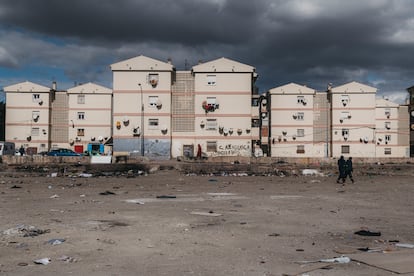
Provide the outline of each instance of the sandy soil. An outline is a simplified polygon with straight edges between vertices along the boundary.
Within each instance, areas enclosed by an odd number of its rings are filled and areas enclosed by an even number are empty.
[[[303,275],[395,275],[388,271],[352,261],[346,264],[332,264],[324,269],[311,269],[321,263],[305,265],[296,262],[331,258],[355,252],[362,247],[399,250],[387,241],[397,240],[406,243],[414,244],[414,208],[412,176],[355,175],[356,183],[337,184],[335,176],[328,177],[316,176],[214,176],[186,175],[176,170],[162,170],[153,174],[130,177],[126,175],[102,177],[75,177],[65,176],[49,177],[20,173],[3,173],[0,177],[0,275],[293,275],[308,272]],[[353,234],[362,229],[382,232],[380,237],[366,237]],[[33,260],[50,257],[51,262],[47,265],[34,264]],[[64,243],[53,245],[47,242],[53,239],[64,239]],[[173,196],[177,198],[156,198],[160,196]]]

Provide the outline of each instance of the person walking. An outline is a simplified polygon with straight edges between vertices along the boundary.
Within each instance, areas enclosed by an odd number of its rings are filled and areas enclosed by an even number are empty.
[[[352,157],[349,157],[347,161],[346,159],[345,166],[345,176],[344,180],[345,179],[349,176],[350,179],[352,183],[354,183],[353,174],[352,175],[353,169]]]
[[[24,156],[25,154],[25,150],[23,146],[22,144],[19,150],[20,156]]]
[[[346,172],[345,168],[346,162],[344,158],[344,156],[340,156],[337,163],[338,163],[338,168],[339,174],[337,179],[337,183],[341,183],[339,182],[341,179],[343,184],[345,181],[346,176]]]

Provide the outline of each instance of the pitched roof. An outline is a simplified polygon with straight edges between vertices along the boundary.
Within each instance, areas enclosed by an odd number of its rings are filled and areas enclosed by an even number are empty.
[[[76,86],[67,90],[68,94],[76,94],[80,93],[87,94],[112,94],[112,90],[103,86],[93,83],[90,82],[88,83]]]
[[[146,56],[141,55],[136,57],[115,63],[110,65],[112,71],[123,71],[127,70],[136,71],[173,71],[173,65],[169,63],[154,59]]]
[[[377,88],[373,87],[354,81],[347,83],[340,86],[334,87],[331,89],[332,93],[375,93],[377,92]]]
[[[315,94],[316,92],[315,90],[310,88],[306,86],[301,85],[294,83],[290,83],[285,85],[274,88],[273,88],[269,90],[270,94]]]
[[[221,58],[204,63],[198,64],[200,65],[193,66],[192,71],[195,72],[255,72],[255,68],[249,65],[244,64],[227,58],[221,57],[223,58]]]
[[[23,82],[4,87],[4,91],[7,92],[50,92],[50,90],[51,88],[34,83],[29,81],[24,81],[26,82]]]

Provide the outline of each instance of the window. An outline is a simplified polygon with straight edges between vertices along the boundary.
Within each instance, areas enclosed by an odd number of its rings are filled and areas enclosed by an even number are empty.
[[[387,143],[391,141],[391,135],[385,135],[385,142]]]
[[[349,129],[342,129],[342,135],[346,140],[349,136]]]
[[[304,131],[304,129],[297,129],[297,137],[304,137],[305,136]]]
[[[77,96],[77,103],[80,104],[85,104],[85,95],[81,94]]]
[[[386,155],[390,155],[391,153],[391,148],[384,148],[384,154]]]
[[[207,152],[217,152],[217,142],[215,141],[207,141]]]
[[[216,85],[216,75],[207,75],[207,85],[214,86]]]
[[[260,127],[260,120],[258,119],[252,119],[251,122],[251,127]]]
[[[39,136],[40,130],[39,128],[32,128],[31,131],[31,136]]]
[[[78,130],[77,128],[77,136],[85,136],[85,130],[83,128],[79,128]]]
[[[252,98],[251,106],[254,107],[258,107],[259,105],[259,99],[257,98]]]
[[[149,106],[152,107],[157,107],[158,101],[158,96],[149,96]]]
[[[77,114],[78,120],[85,120],[85,112],[78,112]]]
[[[206,124],[206,130],[216,130],[217,128],[217,119],[207,119]]]
[[[307,102],[304,96],[297,96],[297,103],[300,104],[306,105],[307,103]]]
[[[348,145],[342,145],[341,148],[341,153],[344,154],[349,154],[350,152],[350,146]]]
[[[38,122],[40,115],[40,111],[32,111],[32,118],[34,122]]]
[[[40,94],[32,94],[32,101],[35,102],[39,102],[40,100]]]
[[[297,120],[304,120],[304,112],[298,112],[297,115]]]
[[[341,102],[343,106],[344,106],[348,105],[349,101],[349,95],[341,95]]]
[[[391,122],[385,122],[385,128],[387,129],[391,129]]]
[[[391,110],[388,108],[386,108],[385,111],[385,115],[388,119],[389,118],[391,114]]]
[[[159,119],[151,119],[151,117],[148,121],[149,130],[150,129],[158,129],[159,123]]]
[[[159,75],[157,74],[149,74],[148,77],[148,83],[152,86],[154,87],[157,86],[157,85],[159,81]]]
[[[297,149],[296,153],[300,154],[304,154],[305,152],[305,146],[303,145],[297,145]]]

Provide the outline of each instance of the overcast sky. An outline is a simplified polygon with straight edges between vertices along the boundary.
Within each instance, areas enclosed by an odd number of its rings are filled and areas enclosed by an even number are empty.
[[[165,61],[170,57],[178,71],[190,68],[200,60],[207,61],[221,57],[226,57],[256,67],[259,77],[257,84],[260,92],[291,82],[301,84],[319,90],[325,90],[329,82],[336,86],[355,80],[378,88],[378,96],[385,96],[398,103],[403,103],[407,95],[406,88],[414,85],[414,2],[409,0],[215,0],[10,0],[0,0],[0,87],[27,80],[48,86],[56,80],[60,89],[72,88],[75,83],[94,82],[112,88],[112,73],[108,65],[140,54]]]

